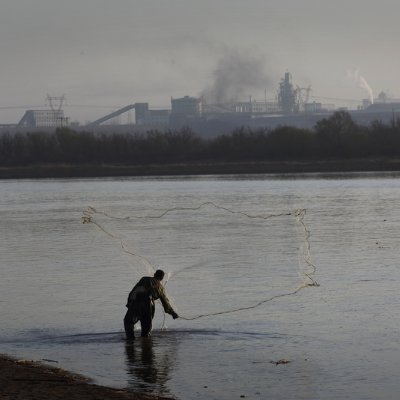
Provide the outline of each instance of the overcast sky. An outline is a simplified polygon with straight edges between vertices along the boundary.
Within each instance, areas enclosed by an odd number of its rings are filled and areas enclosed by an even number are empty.
[[[225,95],[263,100],[266,89],[268,99],[275,96],[280,79],[287,70],[291,72],[294,84],[303,87],[312,85],[312,96],[340,99],[359,100],[368,97],[367,84],[377,96],[381,90],[393,97],[400,98],[400,26],[398,22],[400,7],[398,0],[245,0],[68,0],[1,0],[0,25],[1,72],[0,83],[0,123],[18,122],[27,106],[45,106],[47,94],[54,96],[65,95],[67,100],[65,111],[69,118],[83,122],[95,119],[119,107],[137,102],[149,102],[152,107],[170,107],[170,97],[215,93],[215,85],[227,84]],[[327,99],[322,102],[343,105],[341,101]],[[4,109],[11,106],[23,107],[19,109]],[[100,109],[88,106],[105,106]]]

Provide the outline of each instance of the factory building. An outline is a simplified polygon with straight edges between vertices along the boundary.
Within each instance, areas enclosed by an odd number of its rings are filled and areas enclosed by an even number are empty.
[[[193,97],[185,96],[182,98],[176,98],[178,99],[171,98],[171,106],[170,127],[177,128],[183,126],[190,125],[193,121],[201,118],[203,113],[203,108],[202,99],[197,98]]]
[[[150,115],[149,107],[149,103],[135,103],[135,120],[137,125],[146,125],[149,119]]]
[[[250,100],[249,102],[237,102],[232,104],[232,111],[236,113],[264,114],[267,113],[279,113],[280,109],[276,101],[254,101]]]
[[[319,102],[315,102],[310,103],[306,103],[304,106],[304,112],[309,114],[312,113],[332,112],[336,109],[334,104],[323,104]]]
[[[64,127],[68,126],[68,118],[64,116],[63,110],[27,110],[22,118],[18,124],[18,127],[37,128],[57,128]]]
[[[290,124],[303,127],[310,127],[323,116],[334,112],[336,108],[334,104],[324,104],[320,102],[310,100],[310,98],[325,99],[321,97],[310,96],[311,86],[301,87],[293,84],[291,74],[287,71],[282,78],[275,94],[267,99],[267,93],[265,88],[263,100],[257,100],[252,96],[248,96],[248,100],[234,99],[226,102],[216,103],[208,103],[207,98],[202,98],[187,96],[176,98],[171,98],[171,109],[150,109],[149,103],[142,102],[129,104],[98,119],[85,126],[92,128],[99,127],[106,122],[123,126],[130,132],[134,131],[143,132],[154,129],[160,130],[177,129],[184,127],[191,127],[204,132],[217,132],[233,130],[236,126],[267,126],[272,127]],[[364,100],[362,105],[352,112],[352,116],[358,123],[367,124],[374,119],[385,121],[395,120],[400,112],[400,102],[390,98],[382,91],[374,101]],[[25,128],[55,128],[68,126],[68,118],[65,117],[61,108],[65,97],[48,97],[51,110],[27,110],[17,126]],[[128,123],[124,125],[114,119],[124,113],[128,113]],[[130,112],[135,109],[135,122],[133,125]]]
[[[286,72],[279,86],[278,99],[279,106],[284,114],[291,114],[297,112],[298,108],[296,104],[296,93],[292,83],[292,75],[288,72]]]
[[[135,117],[136,125],[145,125],[159,127],[165,127],[169,126],[170,118],[170,110],[163,109],[159,110],[153,110],[149,109],[149,103],[135,103]]]
[[[170,118],[170,110],[166,110],[162,109],[160,110],[150,110],[150,117],[149,121],[150,125],[154,126],[165,127],[169,126]]]
[[[202,114],[202,99],[186,96],[182,97],[184,98],[179,98],[175,99],[171,98],[171,113],[173,116],[188,117],[200,117]]]

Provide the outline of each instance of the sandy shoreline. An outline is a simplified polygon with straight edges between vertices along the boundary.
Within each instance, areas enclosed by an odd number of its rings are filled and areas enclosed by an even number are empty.
[[[162,397],[130,392],[123,390],[109,388],[93,384],[90,380],[82,376],[68,372],[60,368],[54,368],[34,361],[20,360],[14,359],[5,355],[0,355],[0,399],[5,400],[101,400],[109,399],[112,400],[120,400],[124,399],[135,400],[171,400],[171,398]]]

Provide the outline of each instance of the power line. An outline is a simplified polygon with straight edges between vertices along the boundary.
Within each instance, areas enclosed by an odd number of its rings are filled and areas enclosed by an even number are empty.
[[[76,104],[72,105],[68,104],[64,104],[63,107],[66,108],[97,108],[110,109],[119,108],[119,106],[111,105],[105,106],[107,105],[82,105]],[[48,107],[45,105],[23,105],[19,106],[0,106],[0,110],[19,109],[32,109],[43,108]]]
[[[111,109],[120,108],[120,106],[110,105],[88,105],[70,104],[65,104],[64,107],[69,108],[67,107],[74,108],[96,108]]]
[[[327,100],[331,100],[347,102],[355,102],[359,103],[362,101],[359,99],[355,99],[337,98],[332,97],[314,96],[310,96],[310,98],[319,99]]]
[[[27,105],[23,106],[0,106],[0,110],[3,109],[5,110],[10,109],[26,109],[39,108],[43,108],[46,106],[42,105],[33,105],[35,106],[30,105]]]

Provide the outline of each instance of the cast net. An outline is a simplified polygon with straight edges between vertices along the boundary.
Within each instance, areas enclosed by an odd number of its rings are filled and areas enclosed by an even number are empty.
[[[153,274],[156,269],[163,269],[167,275],[165,283],[169,297],[175,298],[174,305],[182,319],[191,320],[243,311],[258,308],[271,301],[298,293],[302,289],[318,285],[314,279],[316,268],[311,259],[310,237],[311,233],[306,223],[306,209],[299,209],[273,213],[264,213],[228,207],[211,202],[205,202],[161,210],[144,210],[133,213],[115,213],[90,206],[83,212],[82,221],[96,226],[102,233],[115,242],[127,256],[137,278],[146,274]]]

